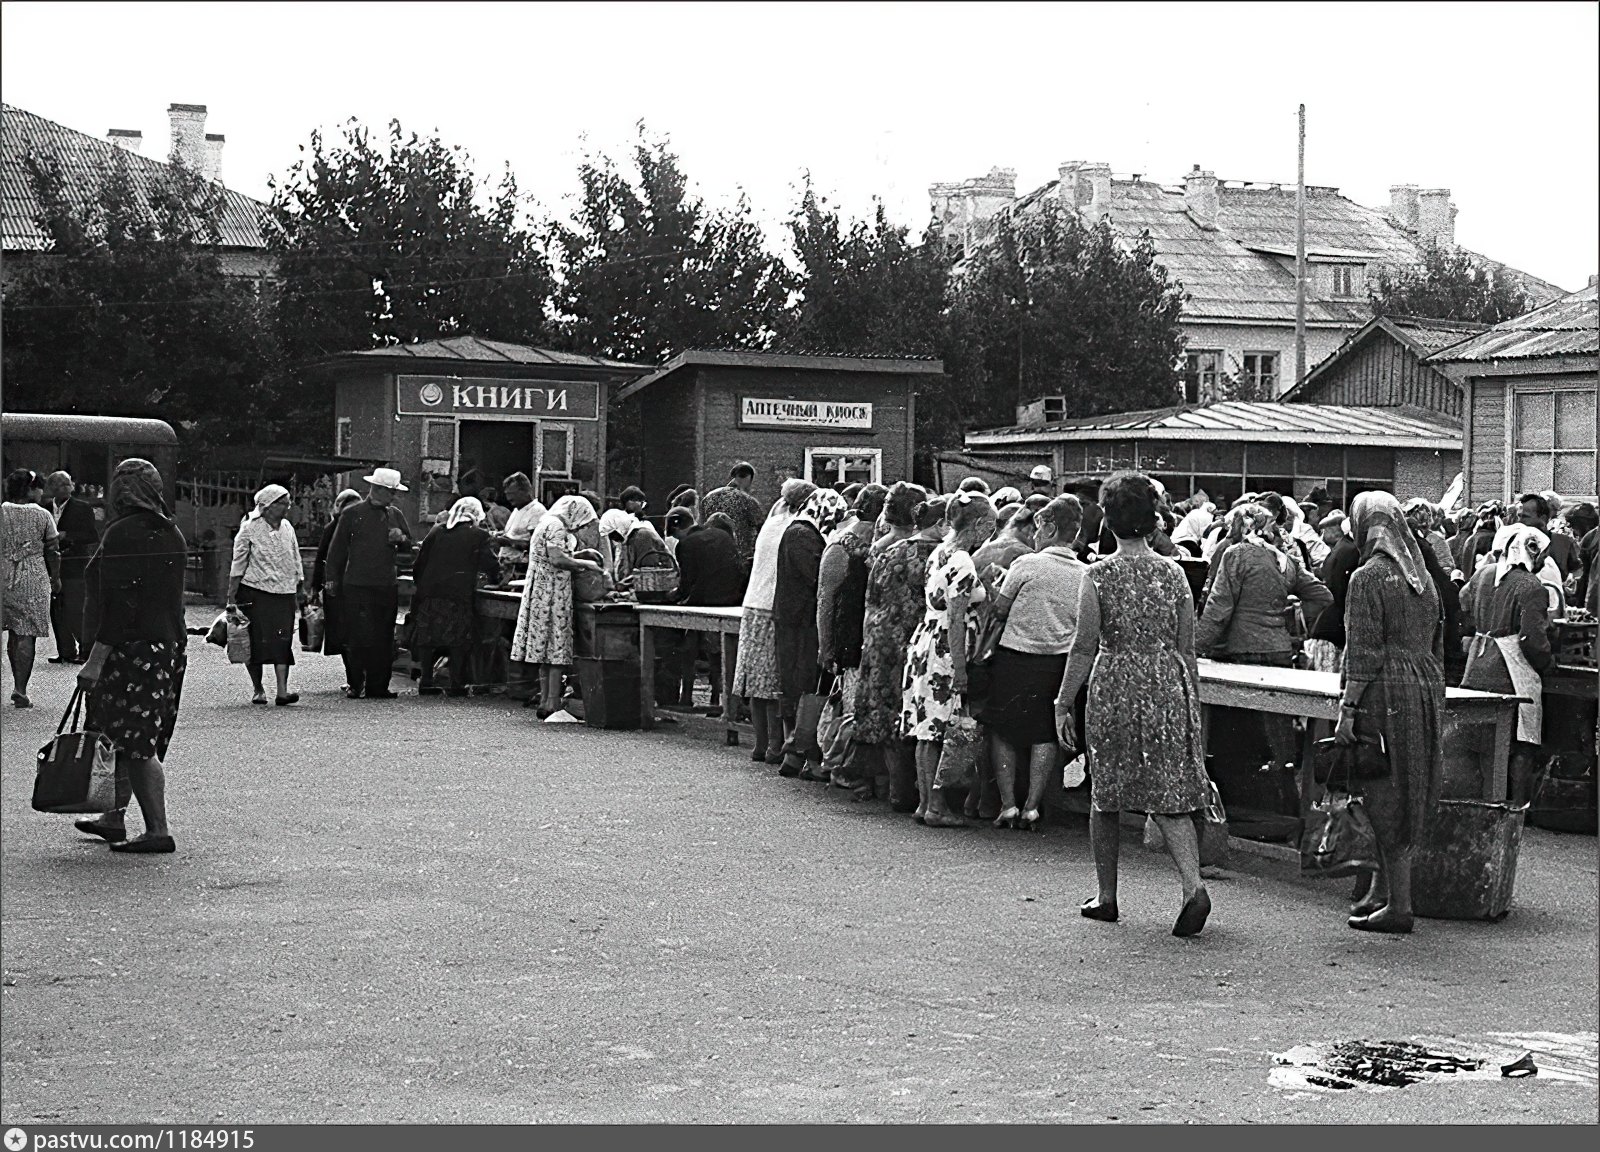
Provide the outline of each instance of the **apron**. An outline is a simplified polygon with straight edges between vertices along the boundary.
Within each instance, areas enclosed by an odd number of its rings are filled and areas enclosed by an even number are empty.
[[[1463,678],[1464,686],[1474,679],[1472,673],[1477,662],[1484,659],[1491,659],[1490,650],[1491,645],[1498,649],[1516,694],[1532,702],[1518,705],[1517,740],[1533,744],[1542,744],[1542,679],[1528,662],[1521,649],[1519,639],[1516,634],[1495,638],[1481,633],[1474,637],[1468,659],[1468,668]]]

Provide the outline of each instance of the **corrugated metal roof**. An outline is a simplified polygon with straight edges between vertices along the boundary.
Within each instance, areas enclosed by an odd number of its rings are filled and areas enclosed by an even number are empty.
[[[145,418],[91,416],[71,414],[6,412],[0,415],[0,429],[7,439],[31,441],[71,440],[85,442],[132,445],[176,445],[179,441],[174,429],[164,421]]]
[[[741,367],[848,372],[939,375],[943,373],[943,362],[938,359],[915,357],[891,357],[879,355],[794,354],[740,350],[689,350],[674,357],[658,369],[629,385],[618,394],[618,400],[626,400],[645,388],[689,366]]]
[[[1408,447],[1460,450],[1462,438],[1460,425],[1440,415],[1406,409],[1296,403],[1227,401],[1196,407],[1180,407],[1079,419],[1038,426],[1018,426],[969,432],[965,439],[968,448],[1080,440],[1119,440],[1148,439],[1310,443],[1380,447]]]
[[[1430,362],[1475,362],[1600,354],[1600,286],[1592,284],[1548,305],[1503,322],[1483,333],[1429,357]]]
[[[170,166],[7,104],[0,111],[0,195],[3,199],[3,219],[0,230],[5,251],[44,251],[49,247],[48,237],[36,222],[39,207],[23,163],[27,155],[51,156],[59,163],[70,195],[80,206],[92,202],[102,178],[124,166],[140,208],[147,210],[154,191],[167,176]],[[267,205],[224,187],[218,226],[224,248],[265,249],[262,227],[268,216]]]
[[[347,357],[431,360],[459,360],[464,362],[564,366],[647,371],[649,366],[616,361],[575,353],[546,349],[474,336],[462,336],[418,343],[393,345],[335,356],[327,359],[341,359]]]
[[[1391,325],[1406,335],[1412,343],[1430,353],[1450,347],[1487,330],[1489,325],[1464,322],[1393,316],[1386,318]]]
[[[1295,249],[1295,195],[1293,187],[1230,187],[1219,181],[1219,211],[1216,229],[1202,229],[1187,212],[1183,190],[1141,180],[1112,180],[1108,214],[1114,227],[1129,238],[1148,232],[1158,260],[1190,295],[1183,309],[1184,319],[1294,323],[1296,300],[1293,254]],[[1315,258],[1381,264],[1413,264],[1421,259],[1416,239],[1378,210],[1366,208],[1330,189],[1310,188],[1306,200],[1308,254]],[[1307,302],[1307,322],[1314,326],[1360,327],[1372,317],[1366,299],[1333,300],[1310,298]],[[1057,201],[1057,180],[1019,199],[1013,211],[1024,213]],[[1540,304],[1561,290],[1513,269],[1507,269]]]

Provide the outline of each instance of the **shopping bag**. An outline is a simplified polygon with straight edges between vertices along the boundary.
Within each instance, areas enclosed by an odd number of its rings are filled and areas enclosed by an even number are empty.
[[[821,761],[823,753],[818,741],[819,726],[828,697],[818,692],[811,692],[801,696],[797,706],[795,728],[791,741],[786,745],[785,752],[794,754],[809,763],[817,763]]]
[[[1313,803],[1306,821],[1300,849],[1302,873],[1331,878],[1345,877],[1376,869],[1378,860],[1376,835],[1361,799],[1344,792],[1330,791]]]
[[[218,614],[206,634],[205,641],[210,644],[223,648],[227,647],[227,612]]]
[[[302,651],[314,653],[321,651],[325,629],[325,614],[321,605],[309,603],[302,608],[299,627],[301,647]]]
[[[101,813],[115,808],[116,759],[114,746],[105,735],[78,728],[87,692],[80,686],[75,692],[58,726],[57,735],[38,752],[32,809],[54,813]]]
[[[1389,778],[1391,771],[1386,742],[1381,733],[1358,733],[1355,745],[1338,744],[1333,737],[1317,740],[1313,746],[1313,776],[1316,783],[1325,785],[1335,777],[1348,781],[1382,779]]]
[[[578,603],[594,603],[606,600],[615,588],[611,575],[603,571],[584,570],[574,573],[572,583],[574,600]]]
[[[251,662],[252,650],[248,618],[240,614],[226,616],[226,649],[229,661],[234,664],[245,664]]]
[[[819,716],[817,731],[817,746],[824,760],[837,739],[839,731],[846,718],[841,686],[836,684],[833,690],[829,695]]]
[[[934,779],[934,787],[943,790],[970,789],[976,782],[977,749],[980,737],[978,721],[967,715],[958,713],[947,728]]]
[[[1087,778],[1086,754],[1080,752],[1069,760],[1063,768],[1063,788],[1069,790],[1081,787]]]
[[[822,763],[824,769],[832,773],[834,781],[842,784],[847,777],[854,775],[845,768],[852,761],[854,748],[854,722],[853,713],[846,713],[839,717],[838,722],[833,728],[831,738],[825,742],[819,740],[823,754]]]

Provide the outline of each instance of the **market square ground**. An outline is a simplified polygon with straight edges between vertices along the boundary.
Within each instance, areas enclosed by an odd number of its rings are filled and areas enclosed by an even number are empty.
[[[1514,913],[1501,925],[1424,921],[1411,938],[1366,937],[1344,928],[1340,885],[1301,883],[1252,860],[1210,881],[1217,912],[1199,939],[1169,937],[1178,892],[1167,861],[1133,845],[1125,851],[1121,925],[1089,924],[1075,912],[1093,879],[1083,819],[1060,821],[1043,836],[926,829],[832,789],[774,777],[707,732],[614,733],[538,724],[504,700],[343,701],[336,662],[307,656],[296,673],[302,706],[252,711],[243,673],[196,640],[169,780],[178,856],[124,859],[28,807],[34,750],[49,737],[69,689],[69,670],[41,663],[32,693],[40,708],[3,715],[0,1122],[724,1120],[1594,1122],[1595,1085],[1539,1079],[1415,1086],[1391,1092],[1295,1093],[1267,1087],[1272,1054],[1302,1043],[1345,1038],[1451,1037],[1465,1050],[1494,1032],[1592,1033],[1597,1025],[1596,841],[1530,829],[1524,842]]]

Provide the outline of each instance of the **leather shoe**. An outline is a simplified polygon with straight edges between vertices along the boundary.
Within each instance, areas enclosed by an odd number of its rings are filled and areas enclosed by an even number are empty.
[[[1179,937],[1190,937],[1196,935],[1203,929],[1211,909],[1211,904],[1207,890],[1203,886],[1183,907],[1172,931],[1172,935]]]
[[[125,826],[104,824],[99,819],[81,819],[74,821],[74,828],[87,835],[97,836],[109,842],[114,843],[125,840],[127,835]]]
[[[1117,905],[1113,902],[1104,904],[1098,902],[1098,898],[1091,898],[1083,902],[1080,906],[1080,913],[1083,917],[1103,922],[1112,923],[1118,922],[1119,916]]]
[[[115,852],[146,854],[175,852],[175,840],[169,835],[160,837],[144,836],[135,839],[111,844],[111,850]]]

